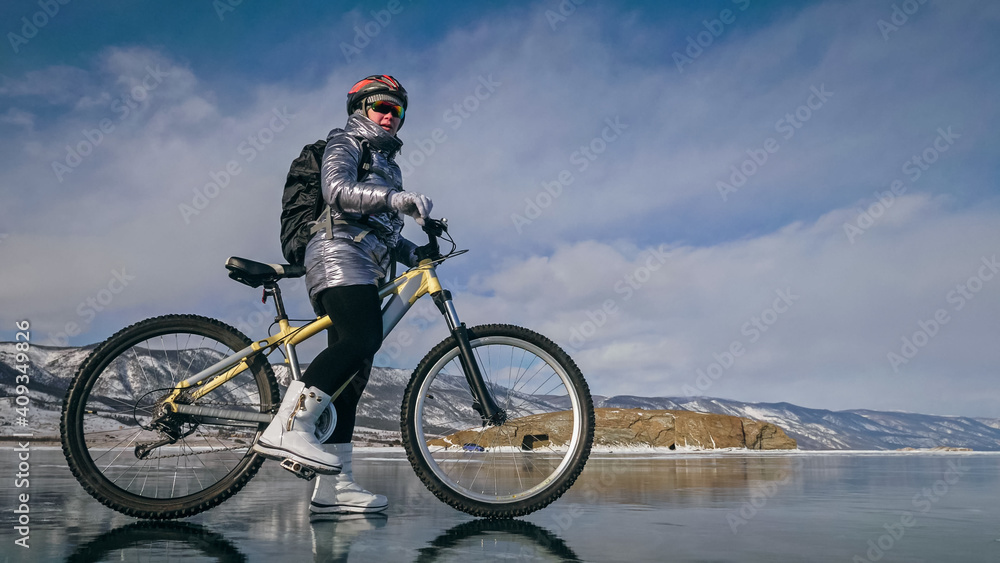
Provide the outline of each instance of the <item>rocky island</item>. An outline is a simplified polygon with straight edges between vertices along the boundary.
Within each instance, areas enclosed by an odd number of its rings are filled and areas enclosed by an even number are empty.
[[[596,419],[594,445],[602,447],[636,447],[716,449],[727,448],[744,448],[752,450],[773,450],[796,449],[798,444],[776,425],[747,418],[726,415],[676,410],[658,410],[599,408],[594,410]],[[571,433],[569,412],[557,412],[523,417],[509,422],[502,427],[505,436],[496,436],[498,428],[489,428],[484,431],[461,431],[429,443],[436,446],[459,446],[469,443],[487,444],[499,441],[515,444],[527,449],[552,445],[558,446],[567,443]]]

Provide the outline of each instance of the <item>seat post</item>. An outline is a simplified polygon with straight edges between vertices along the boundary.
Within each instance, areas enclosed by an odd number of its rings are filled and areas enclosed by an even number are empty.
[[[276,321],[288,320],[286,312],[284,308],[279,286],[275,283],[265,285],[265,293],[270,294],[273,298],[274,303],[276,310]]]
[[[276,311],[276,315],[275,320],[281,324],[283,330],[289,329],[287,315],[284,308],[280,290],[276,282],[273,282],[265,285],[265,294],[270,294],[273,298]],[[286,364],[288,364],[291,372],[291,376],[293,381],[301,380],[302,375],[294,345],[286,341],[285,346]]]

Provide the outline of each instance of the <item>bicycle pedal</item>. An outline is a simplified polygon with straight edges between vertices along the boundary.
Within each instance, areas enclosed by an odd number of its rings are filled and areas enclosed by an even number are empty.
[[[316,475],[315,471],[291,459],[286,458],[280,462],[280,466],[296,475],[298,477],[308,481],[313,479]]]

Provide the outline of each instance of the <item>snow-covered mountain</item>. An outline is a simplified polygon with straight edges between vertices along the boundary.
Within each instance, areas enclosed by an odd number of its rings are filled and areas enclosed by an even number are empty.
[[[604,407],[687,410],[746,417],[776,424],[797,440],[800,449],[842,449],[893,450],[906,447],[927,448],[940,446],[963,447],[977,450],[1000,451],[1000,429],[989,424],[996,424],[995,419],[928,415],[912,413],[863,410],[834,411],[808,408],[786,403],[751,403],[702,397],[658,397],[616,396],[609,398],[595,399],[595,405]]]
[[[674,397],[594,396],[595,407],[687,410],[745,417],[775,423],[797,440],[800,449],[846,449],[893,450],[906,447],[927,448],[938,446],[966,447],[976,450],[1000,451],[1000,420],[863,410],[835,411],[808,408],[786,403],[750,403],[701,397],[679,398]],[[36,436],[57,436],[59,415],[64,394],[78,366],[91,351],[93,347],[61,348],[32,345],[30,352],[30,425]],[[401,400],[410,375],[410,370],[375,368],[358,410],[358,426],[380,433],[383,438],[398,432]],[[15,343],[0,343],[0,389],[4,398],[0,400],[0,436],[14,432],[15,412]],[[458,411],[466,408],[468,393],[464,388],[463,378],[457,377],[446,386],[436,390],[440,406],[432,412],[433,422],[447,429],[468,414]],[[172,360],[152,355],[138,359],[147,373],[163,374],[164,370],[158,363]],[[286,385],[289,377],[288,370],[283,364],[273,364],[279,383]],[[546,405],[523,403],[524,412],[529,413]],[[116,389],[107,391],[113,395],[125,391]],[[197,362],[209,362],[207,357]]]

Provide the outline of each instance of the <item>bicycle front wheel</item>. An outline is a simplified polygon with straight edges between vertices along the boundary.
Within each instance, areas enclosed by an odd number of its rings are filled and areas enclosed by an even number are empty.
[[[484,425],[481,415],[473,408],[474,400],[462,368],[459,347],[453,336],[433,348],[418,365],[405,392],[401,416],[403,443],[412,466],[429,490],[445,503],[477,517],[508,518],[529,514],[551,503],[569,489],[584,467],[592,445],[594,429],[594,411],[589,389],[574,361],[552,341],[527,329],[510,325],[484,325],[468,329],[470,344],[486,383],[507,418],[501,425]]]
[[[239,491],[257,471],[264,460],[250,449],[266,424],[161,412],[160,403],[179,382],[207,368],[251,344],[249,339],[237,330],[217,320],[191,315],[171,315],[144,320],[119,332],[98,346],[82,364],[67,391],[60,426],[63,450],[73,474],[91,495],[111,508],[134,517],[160,519],[184,517],[212,508]],[[185,403],[250,413],[271,413],[278,402],[279,391],[273,373],[263,354],[257,354],[245,369],[200,399],[181,399]]]

